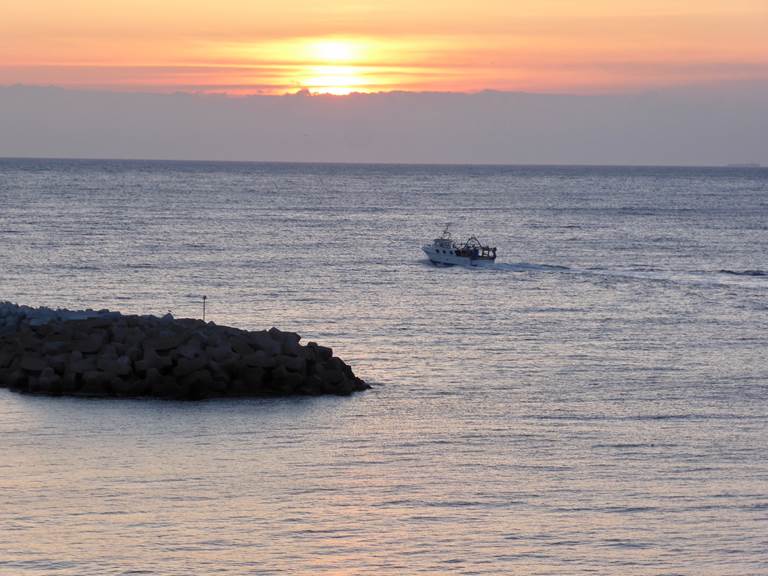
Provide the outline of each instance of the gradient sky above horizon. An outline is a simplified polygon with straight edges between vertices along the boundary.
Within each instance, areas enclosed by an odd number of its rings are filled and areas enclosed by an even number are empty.
[[[193,91],[239,94],[278,94],[300,90],[335,93],[386,91],[477,91],[487,89],[515,91],[587,93],[639,91],[666,87],[768,80],[768,0],[474,0],[395,0],[385,1],[353,0],[321,3],[309,0],[260,1],[256,0],[120,0],[5,0],[0,21],[0,85],[21,84],[154,92]]]

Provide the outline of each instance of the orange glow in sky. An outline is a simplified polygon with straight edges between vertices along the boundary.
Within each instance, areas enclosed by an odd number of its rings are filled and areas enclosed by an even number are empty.
[[[474,0],[388,0],[343,0],[321,4],[312,0],[220,0],[215,3],[204,0],[35,0],[5,0],[0,21],[0,85],[21,83],[138,91],[185,91],[278,94],[306,89],[312,92],[337,94],[394,90],[433,91],[476,91],[485,89],[546,92],[603,92],[645,90],[668,86],[768,80],[768,0]]]

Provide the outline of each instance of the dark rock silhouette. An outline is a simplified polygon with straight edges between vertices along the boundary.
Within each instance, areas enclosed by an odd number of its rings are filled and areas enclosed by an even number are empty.
[[[331,394],[346,395],[369,388],[331,349],[312,342],[301,346],[300,335],[272,328],[268,331],[247,331],[191,319],[158,318],[151,316],[127,316],[109,313],[82,319],[52,317],[44,323],[32,322],[27,318],[15,319],[13,329],[0,334],[0,386],[23,393],[91,397],[127,397],[150,396],[178,399],[199,399],[215,397],[309,395]]]

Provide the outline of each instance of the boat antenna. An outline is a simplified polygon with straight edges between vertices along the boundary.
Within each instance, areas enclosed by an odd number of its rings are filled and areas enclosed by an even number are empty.
[[[446,222],[445,225],[444,232],[443,230],[442,237],[445,238],[450,238],[451,236],[449,229],[452,223],[450,222]]]

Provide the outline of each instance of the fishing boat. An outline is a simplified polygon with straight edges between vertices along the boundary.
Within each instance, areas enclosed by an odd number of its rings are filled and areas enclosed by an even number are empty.
[[[476,236],[472,236],[462,244],[458,244],[453,240],[449,229],[450,225],[446,224],[441,237],[434,239],[432,243],[421,247],[433,264],[447,266],[457,265],[470,266],[484,266],[494,264],[496,257],[496,247],[492,247],[482,244]]]

